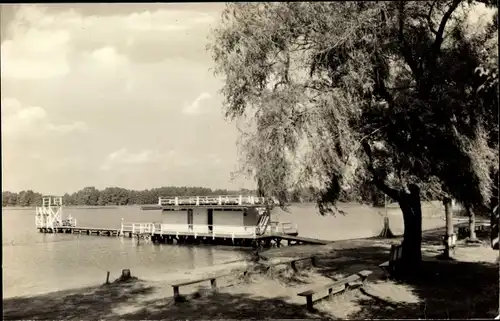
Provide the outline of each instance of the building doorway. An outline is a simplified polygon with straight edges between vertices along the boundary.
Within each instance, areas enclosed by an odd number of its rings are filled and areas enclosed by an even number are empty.
[[[193,211],[192,209],[188,209],[188,214],[187,218],[188,222],[188,228],[191,232],[193,229]]]
[[[209,233],[213,233],[213,209],[207,209],[207,221]]]

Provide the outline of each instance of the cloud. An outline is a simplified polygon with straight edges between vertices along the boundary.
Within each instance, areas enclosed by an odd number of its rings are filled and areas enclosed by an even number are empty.
[[[184,108],[183,109],[183,113],[192,115],[202,113],[203,111],[200,107],[200,103],[204,100],[210,99],[212,97],[209,93],[205,92],[204,92],[198,96],[191,104],[185,104]]]
[[[56,124],[52,123],[45,109],[38,106],[23,106],[16,98],[7,98],[1,100],[2,130],[2,136],[7,139],[14,138],[30,138],[41,137],[48,134],[67,134],[75,132],[85,132],[88,128],[86,123],[78,121],[68,124]]]
[[[120,167],[125,167],[129,168],[134,167],[148,166],[150,168],[155,168],[159,171],[169,171],[173,169],[182,167],[199,166],[206,166],[219,165],[223,162],[217,155],[213,154],[199,155],[195,157],[186,154],[178,150],[171,150],[163,152],[160,151],[147,149],[142,151],[132,152],[126,148],[122,148],[108,154],[101,166],[99,170],[106,171]]]
[[[89,52],[96,63],[117,63],[112,59],[119,58],[117,50],[127,52],[136,56],[143,52],[142,57],[152,55],[153,59],[158,59],[158,52],[169,52],[171,46],[159,45],[158,39],[164,39],[161,43],[167,42],[172,38],[184,37],[189,30],[195,28],[200,28],[207,31],[206,25],[216,20],[214,16],[206,13],[189,10],[171,10],[162,9],[154,11],[135,12],[123,15],[110,15],[102,17],[97,15],[85,16],[73,9],[57,12],[52,12],[39,5],[21,5],[7,28],[6,40],[1,43],[1,77],[16,79],[39,79],[61,77],[71,71],[71,66],[79,57],[79,52]],[[145,47],[153,47],[157,49],[149,49]]]
[[[141,165],[157,163],[161,161],[166,161],[172,153],[162,153],[155,151],[149,150],[145,150],[138,152],[129,152],[126,147],[118,150],[111,152],[107,157],[99,169],[106,171],[111,169],[117,166],[129,165]]]
[[[93,51],[89,55],[91,59],[100,64],[113,66],[123,64],[127,62],[127,58],[117,52],[116,48],[110,46],[106,46]]]
[[[4,41],[1,45],[1,78],[28,79],[37,79],[63,76],[69,72],[69,66],[68,57],[69,49],[68,45],[70,38],[69,32],[62,30],[57,30],[51,32],[30,28],[26,33],[19,33],[11,40]]]

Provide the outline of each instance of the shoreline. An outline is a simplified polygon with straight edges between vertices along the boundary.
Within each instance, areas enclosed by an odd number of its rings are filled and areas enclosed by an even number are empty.
[[[473,248],[462,245],[458,248],[455,262],[436,260],[435,256],[441,247],[427,243],[423,247],[425,273],[430,278],[422,284],[415,283],[384,281],[378,265],[387,258],[390,244],[399,239],[364,240],[337,242],[325,245],[289,247],[295,253],[273,253],[270,263],[283,257],[302,256],[314,254],[320,256],[318,268],[300,265],[299,272],[293,272],[288,265],[275,266],[270,271],[251,274],[248,281],[241,280],[236,271],[257,266],[246,260],[176,273],[170,273],[161,280],[145,279],[131,271],[132,276],[138,278],[127,282],[117,282],[54,292],[36,296],[4,298],[4,319],[35,319],[41,317],[51,319],[165,319],[171,320],[188,319],[230,319],[297,318],[360,319],[401,317],[430,318],[442,318],[449,312],[449,318],[474,317],[488,318],[494,315],[499,298],[490,291],[496,287],[497,269],[495,262],[497,252],[487,247]],[[365,287],[372,297],[367,297],[355,289],[315,304],[316,313],[306,312],[304,298],[297,297],[297,293],[335,277],[350,275],[362,269],[374,270],[373,277]],[[209,282],[183,287],[180,292],[187,301],[179,304],[173,304],[173,291],[170,285],[174,282],[213,273],[221,273],[234,271],[229,277],[216,280],[220,290],[214,293],[209,290]],[[421,311],[423,301],[428,309]],[[469,282],[456,282],[469,277]],[[378,297],[380,301],[373,301],[373,297]]]

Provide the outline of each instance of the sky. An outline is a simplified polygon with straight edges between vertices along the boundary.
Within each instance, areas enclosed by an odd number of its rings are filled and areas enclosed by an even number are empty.
[[[219,21],[225,3],[145,4],[79,4],[1,5],[1,90],[2,190],[17,191],[30,189],[46,194],[72,193],[87,186],[102,188],[113,186],[135,189],[142,189],[166,186],[199,186],[230,189],[255,188],[254,182],[243,178],[232,180],[230,175],[238,168],[237,127],[224,119],[219,90],[224,82],[212,75],[213,62],[206,48],[209,32]],[[484,7],[474,19],[485,13]]]
[[[237,169],[238,157],[236,142],[238,135],[236,126],[224,119],[219,91],[223,82],[213,76],[211,55],[206,50],[208,32],[219,22],[224,3],[185,4],[114,4],[2,5],[1,74],[2,190],[17,191],[31,189],[43,193],[70,193],[87,186],[101,188],[116,186],[133,189],[143,189],[164,186],[202,186],[214,188],[254,188],[253,182],[243,178],[232,180],[231,173]]]

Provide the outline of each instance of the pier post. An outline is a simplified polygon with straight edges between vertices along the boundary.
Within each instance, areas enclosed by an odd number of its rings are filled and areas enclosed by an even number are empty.
[[[107,271],[106,282],[105,284],[109,284],[109,281],[110,273],[111,272]]]

